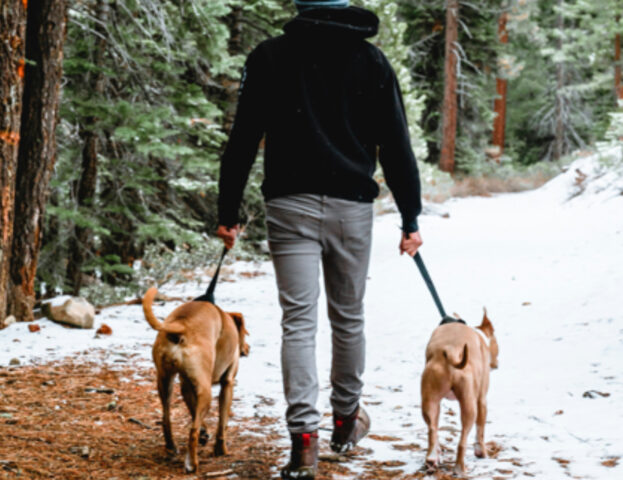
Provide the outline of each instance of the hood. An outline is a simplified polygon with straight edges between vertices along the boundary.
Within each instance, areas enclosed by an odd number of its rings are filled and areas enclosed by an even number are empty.
[[[318,8],[306,10],[302,12],[284,26],[284,31],[289,35],[302,36],[315,39],[338,36],[356,39],[362,39],[372,37],[378,33],[379,19],[373,12],[357,7],[349,7],[347,8]]]

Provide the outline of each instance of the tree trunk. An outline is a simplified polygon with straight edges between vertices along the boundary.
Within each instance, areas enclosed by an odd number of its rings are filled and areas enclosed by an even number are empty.
[[[558,160],[562,157],[564,148],[564,110],[563,106],[564,98],[562,92],[564,85],[564,62],[560,61],[556,66],[556,70],[557,84],[556,89],[555,126],[554,154],[553,156],[554,160]],[[557,27],[559,34],[557,44],[558,50],[562,51],[563,45],[563,41],[562,37],[564,28],[564,20],[562,12],[563,0],[558,0],[558,4],[559,10],[557,20]]]
[[[230,34],[228,42],[228,51],[230,55],[238,55],[243,53],[242,42],[242,32],[243,28],[242,23],[243,15],[243,11],[242,7],[237,6],[232,8],[232,10],[226,19]],[[227,107],[225,111],[223,127],[225,132],[229,132],[233,126],[238,98],[239,82],[236,80],[233,81],[226,77],[222,82],[225,88],[226,94],[226,103]]]
[[[97,164],[98,146],[97,117],[91,116],[84,119],[80,129],[81,136],[84,140],[82,155],[81,175],[76,190],[78,209],[93,207],[94,203],[97,179]],[[93,72],[89,83],[91,91],[98,99],[104,92],[106,78],[103,71],[104,54],[107,46],[105,26],[108,20],[108,0],[97,0],[95,15],[97,21],[94,28],[98,34],[95,46],[93,62],[97,70]],[[82,270],[86,252],[93,250],[90,228],[76,225],[74,236],[70,242],[70,256],[67,268],[67,280],[75,296],[79,294],[82,283]]]
[[[617,33],[615,36],[615,54],[614,58],[615,66],[615,89],[616,101],[623,100],[622,70],[621,59],[621,34]],[[617,21],[617,27],[620,23],[620,15],[617,15],[616,19]]]
[[[443,111],[442,144],[440,162],[440,169],[443,171],[453,173],[455,166],[455,149],[457,117],[457,93],[456,95],[457,83],[456,73],[457,67],[457,53],[455,48],[458,38],[458,23],[459,5],[458,0],[447,0],[445,52],[444,89]]]
[[[15,189],[15,183],[20,135],[24,65],[26,13],[26,2],[22,0],[7,0],[0,7],[0,97],[3,106],[0,115],[0,328],[3,327],[7,309],[7,290],[13,233],[13,224]]]
[[[496,155],[496,159],[498,163],[501,155],[503,154],[505,141],[506,102],[507,100],[507,79],[502,77],[498,77],[496,83],[496,98],[494,102],[494,110],[495,114],[493,127],[492,144],[498,147]],[[508,33],[506,27],[508,16],[506,12],[500,15],[498,25],[498,34],[500,42],[503,44],[508,44]]]
[[[14,230],[10,268],[9,311],[19,320],[27,321],[33,319],[32,310],[35,298],[34,284],[49,182],[56,157],[55,131],[58,118],[58,109],[62,69],[62,50],[66,27],[66,0],[31,0],[28,11],[26,33],[26,57],[31,63],[26,66],[21,125],[21,141],[19,147],[16,186]]]

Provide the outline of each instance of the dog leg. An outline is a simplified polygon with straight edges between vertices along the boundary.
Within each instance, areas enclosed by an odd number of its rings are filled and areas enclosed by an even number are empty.
[[[486,449],[484,439],[484,430],[486,421],[487,411],[487,404],[486,399],[483,395],[482,397],[478,399],[477,410],[476,428],[477,436],[477,440],[475,446],[475,455],[479,458],[487,458]]]
[[[440,407],[440,400],[431,397],[427,395],[423,395],[422,404],[422,415],[428,427],[428,449],[426,457],[426,468],[429,470],[435,470],[439,463],[439,455],[440,449],[438,441],[438,427]]]
[[[219,415],[218,426],[216,436],[216,440],[214,448],[214,456],[227,455],[226,438],[226,433],[228,418],[233,396],[234,379],[230,377],[229,372],[226,372],[220,383],[221,385],[219,397]]]
[[[177,454],[177,449],[172,436],[170,417],[170,403],[173,386],[173,381],[174,375],[165,374],[158,376],[158,390],[162,405],[162,420],[163,432],[165,440],[165,446],[168,452],[172,454]]]
[[[192,418],[194,418],[196,410],[196,405],[197,401],[194,388],[191,381],[183,376],[182,378],[181,385],[182,395],[185,403],[190,413]],[[205,424],[202,424],[200,428],[198,444],[205,447],[209,439],[209,436],[206,429]]]
[[[467,438],[474,424],[476,416],[476,398],[472,390],[469,387],[464,390],[459,391],[457,395],[460,404],[462,429],[459,443],[457,451],[457,455],[454,473],[457,476],[465,476],[465,465],[464,461],[465,457],[467,442]]]
[[[198,462],[197,449],[199,437],[199,431],[205,417],[209,411],[211,400],[211,391],[210,382],[207,382],[207,389],[201,384],[197,387],[196,396],[196,407],[194,416],[193,416],[191,429],[189,434],[188,447],[188,451],[185,460],[185,468],[187,473],[192,473],[196,471],[198,466]]]

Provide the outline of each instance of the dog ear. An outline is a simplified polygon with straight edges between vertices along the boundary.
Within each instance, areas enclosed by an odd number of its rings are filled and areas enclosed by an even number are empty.
[[[238,312],[228,312],[228,313],[232,318],[234,321],[239,332],[244,334],[249,336],[249,332],[246,330],[245,326],[245,322],[244,318],[242,314]]]
[[[481,329],[490,335],[493,334],[494,330],[493,326],[489,318],[488,317],[486,307],[483,307],[484,312],[482,321],[480,327]]]

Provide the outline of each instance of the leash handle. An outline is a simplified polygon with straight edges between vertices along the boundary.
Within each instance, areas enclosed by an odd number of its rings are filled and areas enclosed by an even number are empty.
[[[212,278],[207,290],[205,294],[195,300],[207,301],[214,304],[215,302],[214,293],[222,264],[225,256],[228,251],[228,247],[224,247],[218,263],[217,268],[213,277]]]
[[[413,258],[433,298],[440,314],[442,319],[446,319],[447,316],[440,299],[438,295],[432,280],[425,266],[419,251],[418,251]]]

